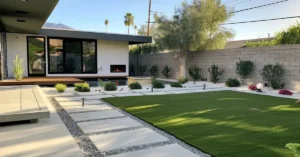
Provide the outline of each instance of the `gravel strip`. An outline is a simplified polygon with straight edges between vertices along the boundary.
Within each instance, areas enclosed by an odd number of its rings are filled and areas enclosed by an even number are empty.
[[[125,118],[128,116],[120,116],[116,117],[112,117],[106,118],[94,119],[79,121],[75,122],[77,123],[81,123],[85,122],[98,121],[103,120],[116,119]]]
[[[127,116],[140,123],[146,127],[147,127],[153,130],[163,136],[169,139],[171,143],[176,143],[183,147],[200,156],[201,157],[211,157],[211,155],[205,153],[190,145],[189,145],[173,136],[164,131],[159,129],[152,125],[130,114],[125,111],[118,108],[110,104],[103,101],[103,103],[104,103],[110,106],[116,110]],[[133,149],[132,151],[134,151]]]
[[[93,142],[89,139],[87,135],[86,136],[72,119],[66,111],[60,105],[54,98],[49,98],[49,100],[53,106],[63,122],[73,137],[76,142],[79,146],[80,149],[86,157],[91,157],[89,156],[98,157],[104,157],[101,153],[96,147]]]
[[[105,151],[101,153],[105,156],[109,156],[123,153],[135,151],[147,149],[155,147],[163,146],[171,144],[174,144],[174,142],[170,141],[164,141],[166,142],[161,142],[149,144],[143,145],[135,146],[119,149],[109,151]]]
[[[137,127],[124,128],[120,129],[109,130],[103,131],[92,133],[86,133],[87,136],[92,136],[96,135],[105,134],[119,132],[126,131],[137,130],[142,128],[146,128],[143,126],[139,126]]]

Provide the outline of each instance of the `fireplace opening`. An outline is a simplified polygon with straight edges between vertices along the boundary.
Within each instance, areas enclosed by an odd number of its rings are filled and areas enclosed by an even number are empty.
[[[111,73],[125,73],[126,71],[126,65],[110,65],[110,69]]]

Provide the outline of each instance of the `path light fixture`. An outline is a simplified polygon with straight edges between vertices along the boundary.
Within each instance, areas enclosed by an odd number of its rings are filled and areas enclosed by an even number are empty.
[[[82,98],[82,107],[84,107],[85,103],[85,98]]]
[[[262,90],[264,86],[262,83],[258,83],[256,86],[257,88],[257,92],[262,92]]]

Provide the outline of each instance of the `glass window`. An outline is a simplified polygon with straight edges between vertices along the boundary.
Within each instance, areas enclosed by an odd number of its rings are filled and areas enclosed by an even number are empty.
[[[97,72],[96,55],[96,42],[94,41],[83,41],[83,72],[86,73],[95,73]]]
[[[68,73],[79,73],[83,72],[81,70],[82,64],[81,66],[82,54],[82,50],[81,45],[82,47],[81,41],[77,40],[64,40],[65,45],[64,49],[65,55],[65,72]]]
[[[28,54],[28,74],[31,75],[45,75],[45,42],[43,37],[29,37],[27,38]]]
[[[63,49],[63,40],[61,39],[49,39],[49,72],[52,73],[63,73],[64,71],[64,66]]]

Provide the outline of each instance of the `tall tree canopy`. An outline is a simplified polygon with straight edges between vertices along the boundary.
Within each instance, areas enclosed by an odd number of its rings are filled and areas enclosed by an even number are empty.
[[[107,18],[104,23],[105,23],[106,27],[106,33],[107,31],[107,27],[109,23],[109,20]]]
[[[180,74],[182,77],[186,77],[186,54],[188,51],[203,50],[223,48],[225,45],[228,39],[233,38],[234,35],[232,31],[222,27],[220,25],[229,19],[233,14],[228,14],[229,10],[222,4],[220,0],[193,0],[191,3],[183,2],[181,6],[175,10],[175,15],[171,18],[164,16],[159,16],[155,19],[158,24],[157,29],[157,37],[154,41],[163,48],[168,50],[174,52],[176,58],[177,56],[181,63]]]
[[[125,20],[124,21],[125,26],[129,27],[128,28],[128,35],[130,32],[130,26],[134,26],[134,15],[133,17],[132,13],[126,13],[124,17]]]

